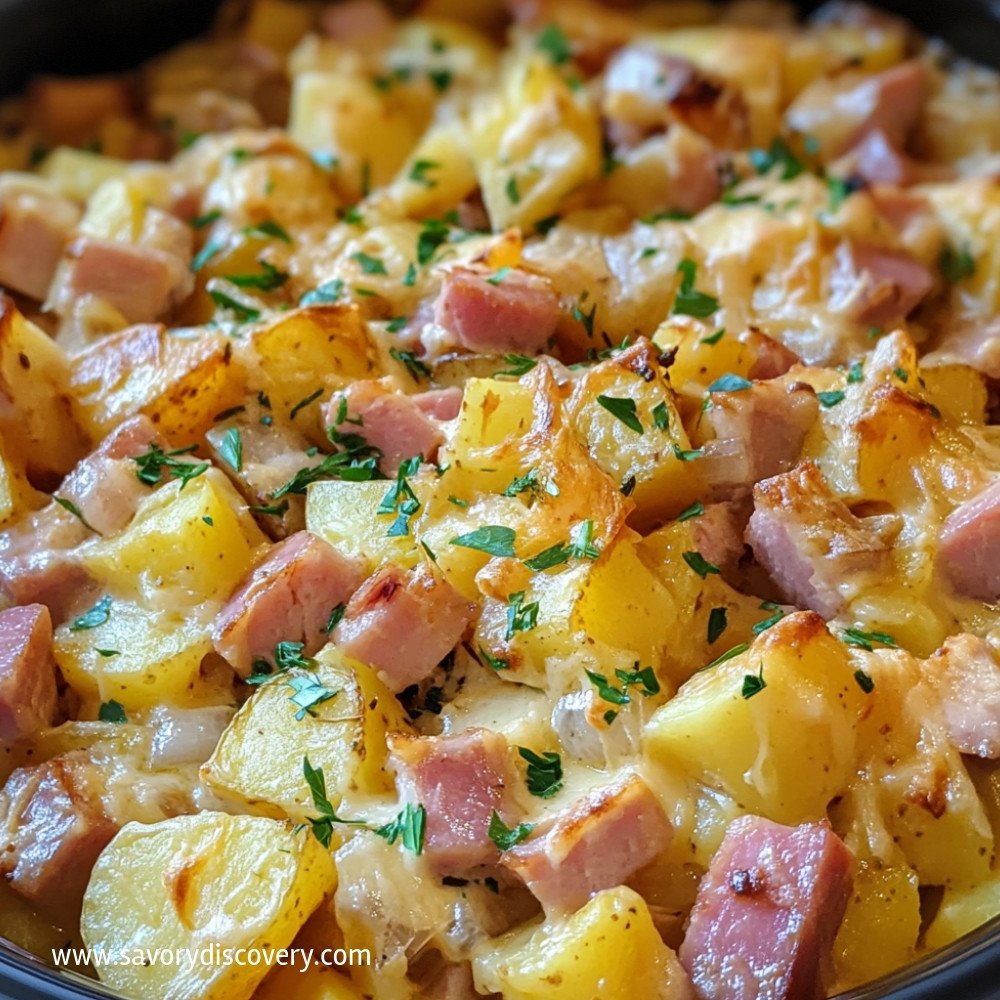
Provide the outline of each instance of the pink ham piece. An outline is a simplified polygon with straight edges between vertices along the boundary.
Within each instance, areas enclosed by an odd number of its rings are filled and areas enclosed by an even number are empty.
[[[592,792],[575,803],[530,839],[514,847],[503,855],[502,864],[520,876],[547,911],[575,911],[597,892],[620,885],[667,848],[672,836],[672,827],[661,806],[641,777],[631,774],[618,782]]]
[[[323,33],[334,40],[349,46],[358,45],[364,46],[379,42],[379,38],[391,32],[395,26],[395,21],[386,8],[379,0],[346,0],[346,2],[331,5],[324,9],[320,17],[320,25]]]
[[[326,406],[325,417],[327,424],[335,425],[341,433],[356,433],[364,437],[368,444],[381,450],[384,458],[378,464],[387,475],[394,475],[403,460],[419,455],[427,462],[434,462],[444,438],[440,422],[457,416],[463,394],[458,387],[409,396],[394,389],[391,379],[357,381],[334,395]],[[345,402],[347,415],[344,425],[336,425]]]
[[[913,59],[875,74],[845,73],[835,78],[821,77],[804,89],[787,110],[784,121],[790,130],[818,141],[820,154],[827,163],[838,157],[860,141],[869,132],[880,130],[893,145],[901,147],[916,123],[929,90],[930,82],[927,70],[921,62]]]
[[[0,284],[10,290],[18,292],[40,301],[45,299],[69,239],[80,217],[77,205],[53,191],[47,191],[41,183],[6,178],[0,181]]]
[[[112,432],[93,453],[82,460],[66,477],[54,495],[75,505],[87,523],[54,502],[0,533],[0,588],[14,604],[40,603],[48,606],[57,625],[62,621],[74,600],[87,585],[89,577],[76,560],[75,548],[92,536],[91,527],[103,535],[113,534],[125,527],[133,517],[140,503],[151,491],[138,479],[133,458],[145,454],[155,437],[155,429],[147,417],[140,415],[127,420]]]
[[[987,759],[1000,759],[1000,668],[988,643],[982,638],[966,633],[948,637],[941,648],[924,662],[925,674],[938,692],[951,742],[959,751]]]
[[[80,462],[65,478],[57,495],[75,503],[88,523],[101,535],[114,534],[126,526],[135,514],[139,504],[150,492],[149,487],[139,480],[134,459],[148,452],[157,435],[153,423],[144,415],[137,415],[128,419],[108,435],[95,452]]]
[[[814,391],[805,383],[773,381],[755,383],[747,389],[711,393],[711,404],[703,415],[703,421],[716,437],[705,445],[699,467],[708,485],[711,500],[725,500],[747,496],[757,481],[790,470],[799,459],[806,435],[816,419],[820,407]]]
[[[57,698],[55,665],[52,655],[52,623],[48,608],[35,604],[22,607],[16,607],[0,612],[0,743],[8,745],[20,738],[32,735],[53,723]]]
[[[789,602],[800,608],[814,610],[828,620],[836,615],[845,603],[845,592],[857,586],[859,577],[871,578],[882,570],[888,557],[887,545],[871,528],[855,516],[841,499],[833,493],[817,467],[812,462],[803,462],[791,471],[758,483],[753,490],[754,510],[749,521],[746,537],[757,560],[770,575]]]
[[[824,823],[804,824],[792,829],[752,815],[734,820],[700,885],[679,956],[700,1000],[819,1000],[826,995],[822,980],[853,884],[853,857],[845,845]]]
[[[844,173],[870,184],[879,183],[900,186],[950,180],[955,176],[954,169],[945,165],[920,163],[898,148],[882,130],[875,129],[865,134],[861,140],[837,165],[837,173]]]
[[[435,304],[434,320],[465,349],[486,353],[509,351],[523,353],[535,353],[541,350],[553,335],[559,318],[559,301],[554,287],[547,277],[518,269],[509,270],[498,280],[495,272],[484,265],[454,266],[444,273],[441,290]]]
[[[328,640],[324,629],[334,608],[345,603],[364,579],[364,569],[359,562],[342,554],[320,538],[302,530],[275,545],[230,599],[214,621],[212,633],[215,650],[226,659],[241,677],[249,677],[256,659],[272,660],[276,644],[283,641],[303,642],[306,656],[315,652]]]
[[[128,323],[151,322],[167,314],[172,306],[188,295],[193,287],[187,261],[167,251],[120,242],[83,236],[72,241],[53,284],[47,306],[61,315],[69,315],[78,299],[89,294],[107,302],[119,311]]]
[[[500,853],[487,834],[494,809],[509,827],[516,825],[516,808],[512,792],[516,784],[516,772],[512,764],[507,743],[503,736],[484,729],[471,729],[455,735],[417,737],[391,735],[391,756],[405,800],[423,804],[427,813],[424,853],[434,870],[440,875],[459,874],[484,865],[496,865]]]
[[[458,643],[474,615],[476,608],[426,565],[408,571],[389,563],[374,573],[351,598],[343,618],[332,635],[333,641],[347,654],[375,668],[392,691],[398,692],[426,678],[445,655]]]
[[[829,303],[832,310],[845,313],[862,325],[890,329],[902,322],[934,286],[934,278],[926,267],[907,253],[847,242],[843,242],[838,248],[829,281]]]
[[[98,856],[117,831],[118,825],[106,813],[99,795],[103,782],[99,769],[80,752],[72,752],[54,758],[42,764],[13,771],[0,793],[0,873],[17,892],[32,902],[62,916],[78,911],[93,866]]]
[[[958,506],[945,520],[939,539],[938,564],[957,592],[964,596],[992,603],[1000,597],[1000,478],[987,487]]]
[[[749,496],[738,500],[706,504],[703,513],[689,521],[697,550],[708,562],[720,568],[726,579],[736,576],[746,549],[744,535],[752,509]]]
[[[753,359],[748,375],[751,380],[768,380],[780,377],[802,360],[795,353],[778,341],[752,326],[737,338],[749,348]]]

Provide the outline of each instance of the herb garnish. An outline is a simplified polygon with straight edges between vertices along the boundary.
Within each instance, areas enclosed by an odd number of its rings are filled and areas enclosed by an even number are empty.
[[[526,747],[518,746],[518,752],[521,758],[527,762],[526,784],[530,793],[541,798],[550,798],[558,792],[562,786],[563,775],[560,754],[546,750],[540,755]]]

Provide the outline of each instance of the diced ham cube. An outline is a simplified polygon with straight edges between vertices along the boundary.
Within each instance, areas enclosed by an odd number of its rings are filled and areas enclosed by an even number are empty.
[[[792,829],[752,815],[734,820],[700,885],[679,956],[701,1000],[815,1000],[826,995],[822,982],[853,883],[853,857],[845,845],[824,823],[804,824]]]
[[[346,0],[346,2],[333,4],[325,8],[320,17],[320,25],[324,34],[345,45],[369,45],[392,31],[396,22],[380,0]]]
[[[1000,595],[1000,478],[987,487],[955,508],[944,522],[939,539],[938,564],[957,592],[964,596],[993,603]]]
[[[711,395],[711,404],[703,415],[704,422],[714,433],[715,439],[705,445],[700,467],[714,500],[725,500],[749,495],[753,485],[763,479],[790,470],[798,461],[806,435],[816,419],[819,407],[815,393],[807,384],[773,381],[755,383],[750,388],[729,392],[716,392]]]
[[[461,390],[439,390],[415,396],[408,396],[394,389],[391,379],[355,381],[341,392],[334,394],[324,410],[327,424],[334,425],[345,402],[348,421],[360,420],[360,424],[346,423],[337,429],[343,433],[356,433],[384,454],[378,465],[387,475],[394,475],[403,460],[420,455],[425,462],[434,462],[444,436],[434,411],[450,413],[449,420],[456,415],[462,398]]]
[[[534,353],[540,351],[554,334],[559,317],[559,300],[556,292],[549,278],[519,269],[513,269],[499,276],[483,265],[454,266],[444,273],[442,287],[435,304],[434,321],[455,339],[460,346],[473,351]]]
[[[815,463],[803,462],[793,470],[758,483],[753,491],[754,505],[746,536],[757,560],[767,571],[789,602],[800,608],[814,610],[828,620],[836,615],[846,602],[846,595],[854,591],[861,583],[874,577],[884,568],[888,555],[887,546],[874,530],[856,517],[828,485]]]
[[[517,775],[510,759],[508,744],[502,735],[483,729],[471,729],[457,735],[414,737],[396,734],[391,737],[391,756],[406,800],[422,804],[427,812],[424,853],[436,872],[443,875],[466,872],[479,866],[496,864],[500,854],[487,834],[494,809],[509,827],[515,825],[516,807],[512,793]]]
[[[547,911],[575,911],[597,892],[620,885],[667,848],[672,836],[672,827],[660,804],[643,779],[634,773],[620,781],[592,792],[578,801],[528,840],[512,848],[503,855],[502,864],[518,874]]]
[[[212,633],[215,650],[227,660],[241,677],[249,677],[256,659],[273,659],[275,647],[281,641],[303,642],[306,656],[316,652],[328,640],[324,629],[334,608],[344,603],[364,580],[364,569],[359,562],[342,554],[320,538],[302,531],[277,544],[231,597],[214,622]]]
[[[924,662],[925,673],[937,691],[940,699],[951,743],[961,752],[989,759],[1000,759],[1000,668],[988,643],[981,638],[965,632],[946,639],[941,648]]]
[[[138,479],[133,458],[143,454],[155,437],[153,425],[144,415],[127,420],[108,436],[95,451],[80,461],[64,480],[54,495],[75,505],[87,524],[54,501],[0,533],[0,588],[14,604],[40,603],[48,607],[56,624],[64,620],[70,608],[86,589],[91,579],[76,558],[75,548],[92,536],[89,525],[104,535],[113,534],[126,526],[150,489]]]
[[[752,506],[749,496],[738,500],[706,504],[702,514],[690,520],[697,551],[710,563],[720,568],[725,577],[736,576],[746,548],[744,537]]]
[[[947,165],[920,163],[905,153],[881,129],[873,129],[837,163],[837,173],[848,174],[869,184],[881,184],[901,186],[952,180],[955,175],[954,169]]]
[[[893,145],[902,146],[921,113],[929,88],[929,75],[922,62],[911,60],[875,74],[845,73],[834,79],[821,77],[804,89],[787,110],[784,121],[791,130],[818,141],[820,154],[828,163],[856,144],[869,132],[879,129]]]
[[[8,178],[0,182],[0,285],[40,301],[45,299],[72,232],[79,220],[80,211],[74,203],[38,183],[21,182]]]
[[[14,770],[0,793],[0,873],[17,892],[32,902],[62,916],[78,911],[93,866],[98,856],[117,831],[118,826],[106,813],[100,797],[102,774],[82,753],[74,752],[56,757],[40,765]]]
[[[426,678],[449,651],[458,643],[474,615],[475,605],[468,602],[446,581],[438,576],[426,564],[408,572],[393,564],[388,564],[372,575],[350,600],[343,618],[333,633],[332,639],[345,653],[375,668],[392,691],[398,692]]]
[[[845,312],[860,324],[890,329],[903,321],[933,287],[934,278],[925,266],[905,252],[882,249],[867,245],[844,242],[838,248],[829,282],[830,307],[835,311]]]
[[[89,294],[107,302],[120,312],[128,323],[151,322],[167,314],[171,307],[189,294],[193,286],[186,261],[166,251],[85,236],[76,239],[70,244],[49,296],[48,307],[61,315],[69,315],[78,299]]]
[[[749,347],[754,359],[747,376],[752,380],[768,380],[780,377],[802,360],[795,353],[778,341],[752,326],[738,337],[739,341]]]
[[[32,735],[53,722],[57,698],[55,665],[52,655],[52,623],[48,608],[35,604],[22,607],[16,607],[0,612],[0,743],[9,745],[19,738]]]
[[[139,480],[134,459],[146,453],[156,438],[156,431],[151,421],[145,415],[137,415],[126,420],[104,440],[95,452],[85,458],[66,476],[57,494],[75,503],[88,523],[102,535],[113,534],[126,526],[135,514],[139,504],[149,493],[149,488]]]

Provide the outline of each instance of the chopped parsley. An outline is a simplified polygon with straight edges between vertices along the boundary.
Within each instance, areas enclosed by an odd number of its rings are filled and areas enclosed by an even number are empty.
[[[596,302],[592,305],[590,311],[586,313],[583,312],[582,305],[587,296],[586,291],[571,311],[571,317],[575,320],[583,325],[587,337],[592,339],[594,334],[594,328],[597,306]]]
[[[499,557],[516,558],[514,547],[516,536],[514,529],[499,525],[487,525],[476,529],[471,532],[452,538],[449,544],[484,552],[493,556]]]
[[[243,229],[243,234],[262,239],[274,238],[288,244],[292,244],[292,238],[284,228],[278,223],[272,219],[266,220],[258,224],[248,226]]]
[[[160,484],[164,469],[170,477],[181,480],[181,490],[185,487],[189,481],[203,474],[210,466],[210,462],[190,462],[180,461],[176,456],[188,454],[196,450],[198,445],[192,445],[164,453],[156,444],[150,444],[148,451],[142,455],[131,458],[137,464],[137,478],[147,485],[154,486]]]
[[[238,323],[258,321],[261,314],[260,310],[236,299],[221,289],[210,289],[208,293],[213,302],[220,308],[232,311]]]
[[[285,683],[294,691],[288,698],[298,710],[295,716],[296,720],[301,721],[306,715],[315,716],[315,707],[335,697],[340,691],[327,689],[314,674],[290,676]]]
[[[492,812],[488,830],[488,835],[490,839],[500,851],[506,851],[528,838],[535,828],[535,824],[527,823],[522,823],[513,828],[508,828],[494,808]]]
[[[226,279],[238,287],[245,288],[252,288],[267,292],[273,291],[284,285],[288,280],[290,276],[288,272],[282,271],[269,262],[263,260],[259,262],[262,270],[257,274],[245,274],[225,275]]]
[[[640,435],[645,431],[638,416],[636,403],[634,399],[601,395],[597,395],[597,402],[605,409],[631,430]]]
[[[328,799],[323,768],[312,768],[307,755],[303,759],[303,774],[311,793],[314,806],[320,815],[308,821],[317,840],[326,848],[330,846],[334,824],[341,824],[362,826],[366,825],[366,820],[350,820],[339,817]]]
[[[703,449],[682,449],[675,442],[672,447],[675,457],[680,461],[684,462],[696,460],[704,456]]]
[[[424,844],[426,824],[426,810],[424,806],[407,803],[399,814],[391,822],[380,827],[375,830],[376,835],[383,838],[391,845],[401,838],[403,847],[418,856],[422,853]]]
[[[759,693],[765,689],[767,684],[763,676],[763,664],[761,664],[758,674],[745,674],[743,680],[741,690],[741,695],[743,699],[748,699]]]
[[[751,164],[758,175],[769,173],[776,165],[781,167],[779,178],[783,181],[791,180],[803,173],[805,168],[792,151],[786,142],[780,137],[775,137],[768,150],[758,149],[751,149],[749,156]]]
[[[98,534],[101,534],[86,519],[79,507],[72,501],[66,498],[55,495],[52,496],[53,501],[78,519],[88,529]]]
[[[74,632],[88,630],[101,626],[109,620],[112,603],[111,595],[105,595],[90,609],[75,619],[68,628]]]
[[[705,337],[701,338],[700,343],[713,346],[721,340],[725,334],[725,328],[719,328],[712,334]]]
[[[508,200],[515,205],[520,203],[521,197],[517,179],[515,175],[511,175],[508,180],[505,189]]]
[[[426,265],[431,261],[437,249],[449,239],[449,227],[445,222],[434,219],[426,219],[423,224],[417,239],[416,251],[417,261],[420,265]]]
[[[698,318],[705,318],[713,314],[719,307],[718,299],[706,293],[700,292],[694,288],[697,272],[697,264],[689,258],[685,258],[678,263],[677,271],[681,276],[679,288],[671,311],[671,315],[686,315]]]
[[[572,54],[570,44],[563,30],[557,24],[551,23],[543,27],[536,40],[536,49],[546,54],[554,65],[562,65],[569,61]]]
[[[225,433],[219,445],[219,453],[221,458],[237,472],[241,472],[243,467],[243,455],[242,440],[240,430],[235,427],[230,427]]]
[[[509,595],[506,613],[507,628],[505,634],[505,639],[509,641],[516,632],[528,631],[536,627],[539,610],[539,605],[537,601],[524,604],[525,591],[520,591]]]
[[[323,389],[319,388],[296,403],[291,409],[289,413],[289,419],[294,420],[298,413],[303,409],[320,398],[323,393]]]
[[[344,603],[340,603],[332,609],[325,625],[322,630],[325,634],[329,635],[333,631],[343,618],[347,607]]]
[[[493,275],[486,279],[487,283],[494,286],[499,286],[510,273],[512,269],[510,266],[503,266],[496,271]]]
[[[204,246],[195,256],[192,260],[190,266],[190,270],[194,273],[200,272],[210,260],[224,249],[225,243],[222,241],[213,240],[208,242]]]
[[[344,288],[344,282],[340,279],[332,279],[304,293],[299,300],[299,306],[305,306],[323,304],[333,304],[338,302],[342,296]]]
[[[633,671],[616,669],[615,674],[620,686],[616,685],[604,675],[588,670],[584,671],[588,678],[596,688],[599,697],[604,701],[617,706],[622,706],[631,703],[630,688],[635,686],[644,697],[649,697],[660,692],[661,688],[652,666],[640,669],[637,661]],[[616,711],[604,715],[609,725],[617,715]]]
[[[563,776],[560,754],[546,750],[540,755],[528,748],[519,746],[518,751],[521,758],[527,762],[526,784],[531,794],[544,799],[550,798],[561,789]]]
[[[702,516],[705,511],[704,504],[700,501],[696,501],[677,516],[676,521],[682,522],[692,518]]]
[[[727,614],[727,609],[724,607],[713,607],[710,612],[707,627],[707,638],[709,644],[714,644],[726,630],[728,625]]]
[[[863,182],[855,178],[846,178],[828,177],[826,181],[829,194],[829,203],[828,210],[832,213],[836,213],[848,197],[863,187]]]
[[[894,648],[899,648],[898,642],[888,633],[873,631],[867,632],[854,628],[848,628],[841,633],[841,639],[845,644],[858,647],[869,651],[873,650],[873,643]]]
[[[495,671],[499,671],[509,669],[510,665],[506,659],[494,655],[487,650],[484,646],[479,645],[479,653],[485,662],[486,666]]]
[[[429,377],[431,373],[430,368],[411,351],[404,351],[394,348],[390,348],[389,353],[395,360],[404,365],[410,375],[415,381],[419,382],[422,377]]]
[[[117,724],[123,724],[127,723],[127,716],[124,708],[122,704],[115,700],[101,703],[98,713],[98,721]]]
[[[653,407],[651,412],[655,426],[662,431],[667,431],[669,428],[669,411],[665,401],[662,401]]]
[[[432,160],[418,159],[413,164],[408,175],[409,179],[428,188],[436,187],[438,182],[429,178],[426,173],[431,170],[440,169],[441,163]]]
[[[704,580],[709,574],[719,574],[720,571],[718,567],[704,559],[700,552],[694,551],[685,551],[682,556],[687,565]]]
[[[749,643],[743,642],[732,647],[714,660],[698,670],[700,672],[711,669],[745,652],[749,649]]]
[[[361,268],[362,272],[367,275],[387,275],[387,270],[382,259],[371,256],[363,252],[358,252],[351,255],[351,259],[357,262]]]
[[[830,408],[835,406],[842,402],[845,398],[846,394],[844,390],[832,390],[817,392],[817,399],[824,408]]]
[[[779,605],[770,601],[764,601],[759,605],[760,609],[773,612],[770,616],[754,624],[751,629],[753,635],[759,635],[779,622],[784,616],[784,612]]]
[[[975,261],[967,247],[957,249],[950,244],[946,243],[939,254],[938,263],[942,274],[947,281],[953,284],[970,277],[975,273]]]
[[[537,364],[537,359],[524,355],[513,353],[508,353],[504,355],[504,361],[510,368],[496,372],[495,376],[503,376],[520,377],[535,368]]]
[[[854,679],[864,693],[869,694],[875,689],[875,683],[871,676],[862,669],[858,668],[854,673]]]
[[[400,463],[397,472],[396,481],[383,498],[376,512],[379,515],[395,515],[395,520],[386,533],[388,537],[399,537],[409,535],[409,519],[419,511],[421,504],[409,483],[407,477],[419,470],[420,456],[416,456]]]
[[[849,369],[847,377],[847,384],[857,384],[861,382],[863,378],[863,362],[859,360],[852,363]]]
[[[745,378],[731,373],[727,373],[714,380],[707,388],[708,393],[745,391],[752,388],[752,382]]]

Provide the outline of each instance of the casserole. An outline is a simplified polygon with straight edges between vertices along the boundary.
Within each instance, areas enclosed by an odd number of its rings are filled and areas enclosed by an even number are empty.
[[[994,924],[972,933],[967,939],[948,947],[944,951],[890,977],[886,983],[864,988],[853,995],[860,997],[882,996],[914,997],[933,994],[916,992],[922,989],[943,989],[967,991],[960,994],[974,997],[977,982],[989,989],[990,964],[995,958],[995,948],[992,944],[997,932]],[[12,990],[21,966],[13,961],[9,966]],[[985,37],[985,29],[971,33],[978,39]],[[54,982],[49,974],[35,972],[36,976]],[[970,52],[974,43],[966,37]],[[956,23],[951,21],[948,28],[955,29]],[[983,24],[993,24],[988,18]],[[956,979],[946,978],[955,975]]]

